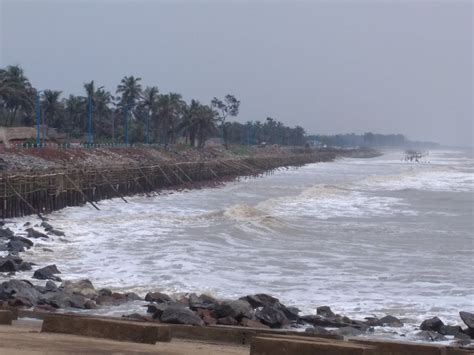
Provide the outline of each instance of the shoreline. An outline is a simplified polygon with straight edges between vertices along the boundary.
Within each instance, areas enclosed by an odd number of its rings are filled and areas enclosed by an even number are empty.
[[[179,153],[154,149],[138,149],[134,148],[116,149],[65,150],[46,148],[13,151],[1,157],[5,167],[0,176],[0,203],[2,207],[2,220],[35,214],[44,220],[42,215],[71,206],[80,206],[88,203],[98,210],[96,202],[117,197],[127,202],[125,197],[140,194],[147,194],[165,189],[175,190],[206,187],[247,176],[255,177],[271,173],[279,168],[298,167],[311,163],[335,161],[338,157],[349,157],[366,158],[378,156],[379,152],[369,149],[336,150],[284,149],[270,147],[268,148],[255,148],[243,155],[220,150],[184,150]],[[190,159],[192,154],[198,155]],[[25,164],[29,169],[24,168]]]

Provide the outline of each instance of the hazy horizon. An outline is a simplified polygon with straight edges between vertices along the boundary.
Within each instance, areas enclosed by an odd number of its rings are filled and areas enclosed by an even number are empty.
[[[157,85],[161,92],[180,92],[186,100],[195,98],[206,104],[215,96],[222,97],[228,93],[236,95],[242,102],[239,122],[264,120],[269,116],[292,126],[301,125],[310,134],[363,133],[369,131],[380,133],[401,133],[413,140],[427,140],[454,146],[473,146],[473,101],[472,34],[473,5],[470,1],[448,2],[415,1],[411,2],[248,2],[183,1],[177,2],[147,1],[110,1],[0,0],[0,66],[20,64],[35,87],[62,90],[64,94],[83,94],[83,83],[92,80],[113,92],[123,75],[141,76],[143,85]]]

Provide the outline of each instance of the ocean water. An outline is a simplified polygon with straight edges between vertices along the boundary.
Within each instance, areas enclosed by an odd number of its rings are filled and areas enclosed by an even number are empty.
[[[437,315],[447,323],[460,324],[458,311],[474,311],[474,277],[473,266],[474,244],[474,159],[472,151],[433,151],[420,163],[404,162],[403,152],[393,151],[372,159],[340,159],[335,162],[313,164],[297,169],[284,170],[256,179],[242,179],[217,188],[168,193],[151,197],[137,196],[128,198],[128,205],[119,199],[98,202],[101,212],[88,206],[68,208],[49,215],[50,223],[66,232],[66,237],[58,237],[41,243],[53,252],[37,247],[23,254],[25,258],[43,266],[54,262],[62,272],[63,279],[89,278],[98,287],[107,287],[119,291],[132,291],[143,295],[149,291],[208,293],[221,298],[232,298],[254,293],[269,293],[279,298],[284,304],[297,306],[305,313],[315,313],[316,306],[329,305],[336,312],[360,319],[367,316],[391,314],[403,318],[407,324],[400,332],[409,332],[424,319]],[[136,302],[108,312],[143,311],[142,304]],[[14,220],[18,231],[25,221],[39,222],[32,217]],[[17,274],[21,278],[29,278],[32,272]]]

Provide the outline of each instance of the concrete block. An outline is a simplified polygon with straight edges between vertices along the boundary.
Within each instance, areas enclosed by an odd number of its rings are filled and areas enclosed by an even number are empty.
[[[351,343],[343,341],[325,339],[323,340],[310,339],[306,337],[297,336],[291,337],[287,336],[281,337],[272,337],[258,336],[253,339],[251,346],[250,355],[376,355],[375,347],[368,345]]]
[[[0,310],[0,324],[3,325],[11,325],[14,317],[12,312],[8,310]]]
[[[56,315],[47,315],[43,321],[42,332],[47,332],[71,334],[75,335],[110,339],[120,341],[126,341],[139,343],[154,344],[158,341],[171,341],[171,332],[169,326],[136,322],[113,320],[108,320],[95,318],[54,314]]]
[[[422,344],[411,342],[402,342],[379,340],[351,339],[350,343],[351,342],[359,344],[364,344],[368,345],[375,346],[377,350],[377,355],[446,355],[446,346],[433,344]]]

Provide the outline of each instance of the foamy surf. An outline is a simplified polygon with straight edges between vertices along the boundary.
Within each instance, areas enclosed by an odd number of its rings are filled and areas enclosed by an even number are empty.
[[[137,292],[142,295],[151,290],[170,292],[210,292],[221,298],[233,298],[252,293],[265,292],[280,298],[284,304],[298,306],[306,313],[323,304],[329,305],[337,312],[356,318],[387,313],[407,319],[406,331],[412,331],[423,319],[436,315],[448,323],[458,323],[458,310],[472,310],[474,282],[468,263],[474,251],[472,236],[473,176],[471,156],[447,152],[430,153],[430,164],[416,165],[402,162],[403,152],[398,152],[368,160],[342,159],[332,163],[312,164],[297,170],[286,170],[262,178],[230,183],[221,188],[186,191],[148,198],[141,196],[130,197],[128,205],[117,199],[100,202],[100,213],[88,206],[69,208],[51,214],[51,224],[66,232],[66,237],[54,237],[26,253],[24,257],[40,266],[55,263],[62,272],[62,279],[90,278],[97,287],[107,287],[124,292]],[[26,221],[37,222],[33,217],[16,219],[18,231]],[[32,273],[19,273],[18,278],[29,278]],[[46,253],[42,246],[53,251]]]

